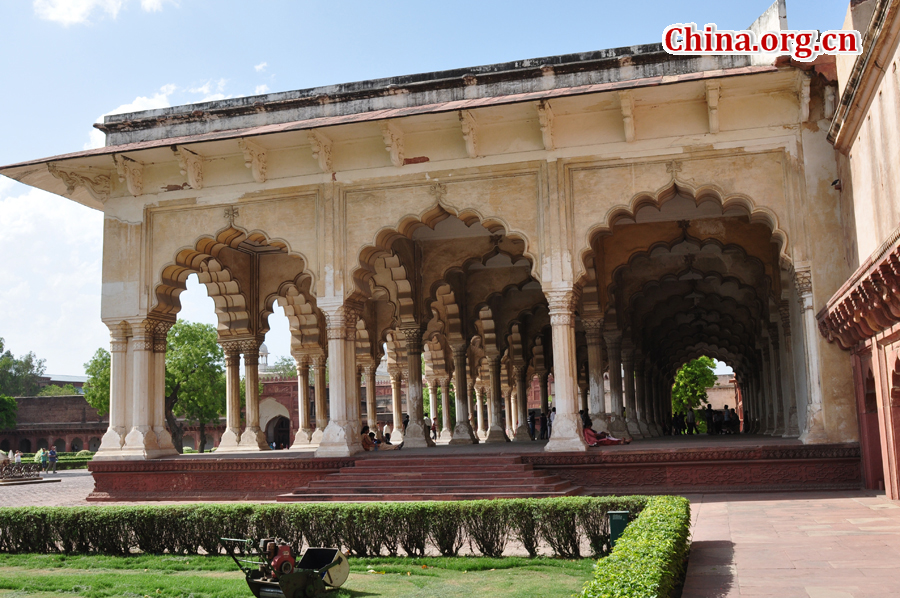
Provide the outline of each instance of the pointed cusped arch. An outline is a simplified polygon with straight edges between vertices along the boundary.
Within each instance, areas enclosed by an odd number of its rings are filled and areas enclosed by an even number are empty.
[[[769,229],[778,249],[778,259],[780,267],[789,269],[793,263],[790,254],[789,237],[776,213],[768,207],[761,206],[746,194],[725,192],[721,187],[711,183],[694,186],[687,182],[676,179],[655,191],[647,191],[636,193],[624,205],[620,204],[609,209],[602,219],[593,227],[589,228],[576,253],[579,257],[576,264],[576,279],[582,288],[586,283],[585,278],[588,267],[588,261],[594,250],[594,242],[597,237],[604,234],[611,234],[615,227],[626,222],[637,222],[639,211],[646,209],[662,212],[666,204],[677,198],[685,198],[693,202],[697,208],[704,204],[711,203],[719,207],[720,215],[730,214],[747,216],[750,224],[763,224]]]

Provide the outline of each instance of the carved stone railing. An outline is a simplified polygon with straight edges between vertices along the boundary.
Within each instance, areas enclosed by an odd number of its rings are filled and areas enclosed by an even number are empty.
[[[39,464],[35,463],[5,463],[0,466],[0,482],[7,481],[33,479],[38,479],[40,476],[41,468]]]

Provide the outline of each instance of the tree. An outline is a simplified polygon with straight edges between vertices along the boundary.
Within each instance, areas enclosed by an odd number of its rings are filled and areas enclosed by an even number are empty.
[[[684,413],[688,409],[694,409],[708,401],[706,389],[715,385],[717,379],[714,373],[715,362],[707,356],[702,356],[683,365],[676,374],[672,392],[672,403],[673,413]]]
[[[272,366],[269,372],[283,378],[294,378],[297,376],[296,363],[292,357],[283,356],[278,358]]]
[[[110,379],[111,357],[109,352],[102,348],[98,348],[91,360],[84,365],[88,379],[84,386],[84,395],[87,402],[98,411],[98,415],[104,415],[108,413],[110,401]]]
[[[0,394],[12,396],[34,396],[40,391],[39,380],[45,373],[45,359],[39,359],[31,352],[17,359],[9,350],[4,351],[4,340],[0,337]]]
[[[225,410],[224,352],[219,344],[215,327],[204,324],[179,321],[169,330],[167,339],[165,415],[174,445],[179,453],[183,452],[183,436],[184,424],[178,422],[177,416],[185,417],[186,422],[198,424],[200,433],[200,451],[206,444],[206,424],[217,422],[221,413]]]
[[[80,394],[77,388],[70,383],[63,386],[53,385],[53,384],[46,386],[40,390],[38,396],[68,396]]]
[[[18,406],[17,401],[13,398],[8,396],[0,395],[0,429],[11,429],[15,428],[17,421],[17,416]]]

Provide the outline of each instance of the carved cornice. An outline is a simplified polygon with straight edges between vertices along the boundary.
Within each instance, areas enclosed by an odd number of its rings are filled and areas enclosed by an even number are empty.
[[[219,342],[226,354],[241,354],[258,355],[259,347],[261,343],[261,339],[246,339],[223,340]]]
[[[320,168],[324,172],[333,172],[332,152],[333,144],[332,140],[321,132],[315,130],[311,130],[307,132],[307,137],[310,144],[313,158],[317,160]]]
[[[115,163],[119,181],[125,182],[128,190],[131,195],[136,197],[143,194],[143,164],[126,156],[113,154],[113,158]]]
[[[382,134],[385,147],[390,156],[391,163],[396,167],[402,166],[404,162],[404,145],[403,134],[400,128],[392,122],[388,121],[382,124]]]
[[[542,136],[543,145],[545,150],[551,150],[555,148],[553,137],[553,125],[554,115],[550,104],[548,100],[543,100],[538,103],[537,108],[538,120]]]
[[[477,122],[473,112],[466,110],[459,111],[459,119],[462,132],[465,142],[467,154],[469,158],[475,158],[479,157],[477,139]]]
[[[239,139],[238,144],[243,153],[245,167],[251,170],[253,178],[257,183],[264,183],[267,178],[267,150],[263,147],[246,139]]]
[[[48,163],[47,168],[51,175],[60,180],[66,185],[67,194],[72,194],[77,186],[85,188],[92,197],[104,204],[109,199],[112,189],[112,180],[110,176],[86,170],[65,169],[61,169],[52,163]]]
[[[191,188],[199,190],[203,188],[203,157],[196,153],[191,151],[184,147],[178,146],[174,149],[179,165],[180,173],[187,178],[187,181]]]

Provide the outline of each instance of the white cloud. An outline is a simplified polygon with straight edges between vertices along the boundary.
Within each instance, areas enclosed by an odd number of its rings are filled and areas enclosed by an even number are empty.
[[[33,351],[40,358],[46,359],[48,373],[81,375],[84,366],[99,346],[108,347],[109,332],[100,320],[101,275],[103,214],[52,194],[0,179],[0,225],[6,232],[0,240],[0,254],[17,257],[0,261],[0,276],[5,283],[0,290],[0,313],[5,313],[0,330],[8,348],[18,355]]]
[[[140,96],[133,101],[129,103],[121,105],[113,110],[106,113],[97,118],[96,122],[102,122],[104,116],[108,115],[125,113],[169,107],[170,105],[169,96],[178,88],[173,84],[166,84],[157,93],[150,97]],[[103,147],[105,143],[105,135],[100,131],[96,129],[92,129],[89,134],[89,141],[84,145],[84,149],[93,149]]]
[[[65,26],[90,22],[92,15],[98,11],[113,19],[116,19],[126,0],[33,0],[33,6],[35,13],[39,18],[59,23]],[[171,0],[140,0],[140,6],[146,12],[158,12],[162,10],[164,3]]]
[[[267,66],[267,62],[263,62],[259,64],[254,66],[255,71],[257,72],[261,72],[265,70]]]
[[[207,95],[212,91],[211,82],[207,81],[205,84],[199,87],[190,88],[188,91],[191,93],[199,93]]]
[[[267,85],[263,84],[264,85],[260,85],[256,86],[255,91],[255,95],[261,95],[267,93],[269,89]]]

